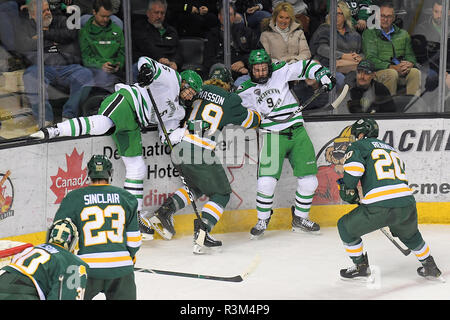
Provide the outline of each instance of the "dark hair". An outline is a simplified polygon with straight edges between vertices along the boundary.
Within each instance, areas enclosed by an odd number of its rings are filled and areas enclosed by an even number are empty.
[[[390,0],[385,0],[387,1],[382,1],[380,5],[379,4],[380,9],[382,7],[386,7],[390,8],[395,9],[393,2]]]
[[[102,6],[105,10],[109,11],[113,11],[113,8],[111,0],[95,0],[93,6],[93,10],[96,12],[98,12]]]

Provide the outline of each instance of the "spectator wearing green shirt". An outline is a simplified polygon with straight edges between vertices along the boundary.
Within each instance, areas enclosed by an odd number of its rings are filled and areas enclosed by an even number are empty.
[[[395,17],[394,7],[391,1],[385,1],[380,6],[380,29],[370,28],[364,31],[362,35],[362,41],[363,51],[367,59],[374,63],[377,77],[377,80],[384,84],[389,90],[392,95],[396,95],[399,83],[406,85],[406,95],[416,95],[420,94],[421,80],[421,74],[420,70],[416,68],[416,58],[411,43],[411,38],[406,30],[400,28],[393,24]]]
[[[124,52],[125,50],[123,30],[110,19],[113,12],[113,8],[111,0],[95,0],[93,6],[93,15],[80,30],[79,39],[82,57],[83,65],[90,68],[94,74],[95,86],[103,88],[114,93],[114,85],[122,80],[120,76],[124,66]]]

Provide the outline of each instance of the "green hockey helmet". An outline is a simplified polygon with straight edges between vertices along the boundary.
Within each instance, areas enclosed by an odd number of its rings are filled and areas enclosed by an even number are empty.
[[[233,80],[231,72],[229,69],[222,65],[217,65],[216,67],[212,68],[209,75],[209,79],[217,79],[222,81],[225,83],[229,84],[230,86],[233,84]]]
[[[190,87],[198,93],[201,89],[203,84],[203,81],[200,75],[196,72],[192,70],[185,70],[180,73],[181,79],[185,81],[188,85]]]
[[[255,83],[262,84],[266,83],[268,81],[272,74],[273,69],[272,68],[272,61],[270,55],[263,49],[255,49],[257,50],[252,50],[249,56],[248,62],[249,66],[249,72],[251,80]],[[266,77],[262,77],[256,78],[255,77],[253,73],[253,66],[259,64],[264,64],[262,63],[267,63],[268,67],[268,74]]]
[[[379,133],[379,129],[378,125],[376,121],[370,118],[362,118],[358,120],[351,126],[351,134],[357,139],[360,134],[363,133],[365,137],[370,138],[377,138]]]
[[[87,165],[88,171],[88,175],[90,179],[106,179],[108,180],[112,175],[113,171],[112,167],[112,163],[110,161],[106,156],[102,155],[93,155]]]
[[[48,230],[46,242],[58,245],[62,247],[71,252],[74,252],[75,248],[78,243],[79,236],[77,228],[70,218],[65,218],[56,221],[52,224]]]

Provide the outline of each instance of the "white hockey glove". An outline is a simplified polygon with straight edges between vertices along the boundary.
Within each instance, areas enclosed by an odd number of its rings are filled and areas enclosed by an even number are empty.
[[[186,130],[185,126],[181,128],[178,128],[169,133],[169,138],[172,145],[173,146],[181,142],[185,134]],[[162,143],[165,144],[167,144],[164,134],[160,134],[160,138]]]

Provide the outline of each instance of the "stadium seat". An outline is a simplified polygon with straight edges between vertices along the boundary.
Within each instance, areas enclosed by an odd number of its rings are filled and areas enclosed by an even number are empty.
[[[205,45],[207,40],[203,38],[197,37],[184,37],[180,39],[180,44],[183,60],[183,64],[180,71],[189,70],[193,70],[199,73],[203,78],[205,74],[205,69],[203,65],[203,61]]]

